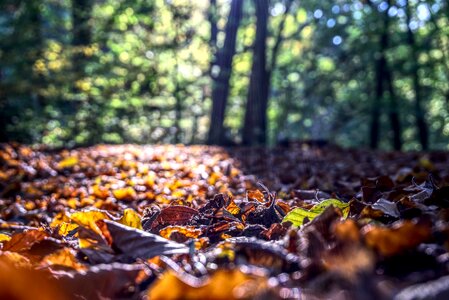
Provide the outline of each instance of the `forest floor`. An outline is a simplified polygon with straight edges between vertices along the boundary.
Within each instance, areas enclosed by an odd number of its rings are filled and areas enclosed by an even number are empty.
[[[101,145],[71,150],[34,149],[19,144],[2,144],[0,151],[0,299],[234,299],[310,299],[327,298],[350,299],[404,299],[447,298],[449,294],[449,154],[445,152],[420,153],[378,152],[363,150],[346,150],[332,145],[321,147],[298,145],[287,148],[227,148],[200,146],[172,146]]]

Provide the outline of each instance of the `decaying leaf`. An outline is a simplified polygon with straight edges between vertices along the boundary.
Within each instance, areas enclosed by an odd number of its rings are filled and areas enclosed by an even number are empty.
[[[404,221],[400,221],[396,223],[390,228],[371,225],[366,226],[363,230],[363,234],[366,244],[370,247],[376,250],[381,254],[385,256],[390,256],[398,254],[408,249],[412,249],[420,244],[429,240],[431,236],[431,228],[429,223],[425,221],[417,222],[406,220]]]
[[[119,253],[135,259],[139,258],[146,259],[161,255],[185,254],[189,252],[189,248],[185,245],[168,240],[157,235],[153,234],[137,229],[132,228],[109,220],[105,220],[108,230],[112,238],[113,247],[119,251]]]
[[[22,233],[18,233],[12,236],[10,240],[5,242],[2,249],[4,251],[19,252],[29,250],[34,244],[38,243],[50,235],[42,230],[30,230]]]
[[[248,199],[251,199],[256,200],[260,202],[265,202],[263,193],[258,190],[251,190],[253,191],[248,191],[247,194]]]
[[[171,271],[167,272],[151,286],[148,293],[148,297],[152,299],[230,299],[253,298],[264,291],[267,287],[267,278],[244,273],[238,269],[230,270],[219,270],[215,272],[200,286],[192,286],[182,281]]]
[[[70,268],[79,271],[85,270],[88,268],[82,264],[76,259],[75,255],[75,251],[69,248],[64,248],[44,257],[42,260],[41,265],[44,267],[54,266]]]
[[[202,233],[202,229],[196,229],[195,227],[191,226],[168,226],[161,230],[159,233],[162,237],[173,240],[173,238],[171,238],[172,234],[177,234],[181,235],[187,239],[190,238],[197,238]]]

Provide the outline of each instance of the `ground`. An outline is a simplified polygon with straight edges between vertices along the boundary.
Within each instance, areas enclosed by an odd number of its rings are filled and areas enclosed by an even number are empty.
[[[227,148],[200,146],[164,145],[159,146],[105,145],[68,150],[53,150],[16,144],[2,144],[0,155],[0,269],[0,299],[143,299],[231,299],[315,298],[364,299],[395,298],[399,299],[445,297],[449,292],[449,154],[444,152],[419,153],[381,152],[342,149],[332,145],[297,144],[282,148]]]

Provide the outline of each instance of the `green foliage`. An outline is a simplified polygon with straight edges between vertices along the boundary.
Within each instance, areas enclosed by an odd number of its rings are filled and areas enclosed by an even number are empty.
[[[15,140],[28,143],[42,143],[54,146],[70,146],[98,143],[199,143],[205,141],[211,104],[210,66],[216,50],[210,44],[210,29],[207,16],[209,2],[180,0],[126,1],[93,1],[85,13],[89,16],[90,39],[86,45],[73,45],[74,31],[71,0],[15,1],[7,0],[0,3],[0,111],[1,141]],[[277,0],[270,3],[268,50],[268,64],[273,59],[270,55],[275,43],[281,22],[285,17],[285,25],[272,76],[268,117],[268,137],[272,145],[283,139],[327,139],[345,146],[368,146],[371,107],[375,97],[375,73],[383,22],[384,2],[342,0],[325,3],[314,0],[294,1],[289,12],[284,14],[288,0]],[[431,148],[447,148],[449,137],[449,86],[449,19],[447,2],[410,0],[413,32],[417,46],[419,75],[426,120],[429,126]],[[407,43],[406,11],[403,2],[394,3],[389,12],[389,46],[384,52],[393,74],[393,85],[398,104],[404,147],[407,151],[419,149],[413,87],[411,73],[415,64],[410,60],[411,50]],[[234,60],[225,124],[233,141],[239,141],[251,69],[252,55],[251,49],[255,36],[255,11],[251,0],[244,4],[244,17],[238,32],[237,53]],[[380,102],[380,147],[391,148],[392,131],[388,117],[392,110],[388,94]],[[219,1],[215,16],[219,29],[218,44],[223,45],[223,31],[229,6],[229,1]]]

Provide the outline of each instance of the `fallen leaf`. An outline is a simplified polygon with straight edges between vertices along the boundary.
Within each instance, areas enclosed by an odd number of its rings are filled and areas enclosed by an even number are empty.
[[[257,298],[257,295],[267,288],[267,278],[263,277],[244,273],[238,269],[230,270],[218,270],[211,275],[209,279],[202,282],[199,280],[199,285],[195,286],[190,285],[181,281],[173,271],[168,271],[151,286],[148,292],[148,298],[153,299],[221,299]]]
[[[69,248],[64,248],[46,256],[42,259],[41,266],[44,267],[55,266],[71,268],[78,271],[85,270],[88,268],[78,261],[75,256],[75,251]]]
[[[130,208],[126,208],[123,213],[123,214],[122,218],[118,220],[118,223],[120,223],[127,226],[139,229],[142,229],[141,218],[141,217],[135,210]]]
[[[309,210],[301,208],[296,208],[292,210],[286,215],[282,221],[282,223],[287,222],[291,222],[293,225],[298,227],[304,225],[304,220],[310,221],[312,220],[326,210],[327,207],[333,206],[340,209],[343,213],[343,217],[347,217],[349,213],[349,204],[336,199],[327,199],[315,205]]]
[[[261,191],[257,190],[252,190],[247,192],[247,198],[249,199],[256,200],[263,203],[264,202],[265,202],[263,193]]]
[[[431,236],[431,226],[426,222],[418,222],[418,223],[408,220],[403,221],[398,221],[390,228],[372,225],[365,226],[362,232],[366,245],[376,250],[381,254],[385,256],[391,256],[399,254],[406,250],[415,248],[416,246],[429,240]]]
[[[69,156],[71,157],[68,157],[59,162],[57,166],[59,170],[60,169],[69,168],[74,166],[78,164],[79,162],[78,158],[74,156]]]
[[[189,248],[185,245],[168,240],[157,235],[153,234],[137,229],[131,228],[113,221],[105,220],[108,230],[112,238],[112,242],[114,249],[120,250],[120,253],[133,258],[137,258],[146,259],[161,255],[185,254],[189,252]]]
[[[9,241],[5,242],[2,249],[4,251],[19,252],[29,250],[35,244],[43,240],[49,236],[45,231],[39,230],[30,230],[20,233],[14,234]]]
[[[81,226],[88,228],[101,235],[101,231],[97,225],[96,222],[100,220],[109,220],[110,218],[108,214],[104,211],[96,210],[87,210],[85,211],[78,211],[70,215],[70,219],[74,222]]]

